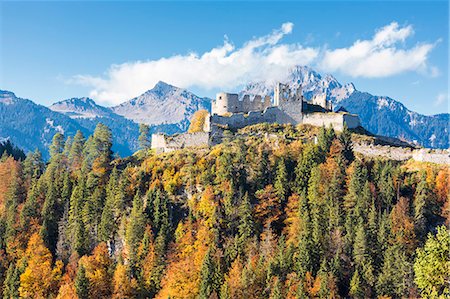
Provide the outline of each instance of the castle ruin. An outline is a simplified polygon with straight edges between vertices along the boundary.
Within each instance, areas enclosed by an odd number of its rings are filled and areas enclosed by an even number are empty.
[[[219,143],[221,132],[225,129],[234,130],[259,123],[298,124],[308,124],[316,126],[331,126],[338,131],[342,131],[345,125],[352,130],[360,125],[359,116],[345,112],[333,112],[331,102],[327,100],[325,94],[318,95],[309,101],[305,99],[300,88],[293,90],[286,84],[276,83],[274,90],[273,103],[270,96],[261,97],[261,96],[244,95],[240,98],[238,94],[221,92],[217,94],[216,98],[212,103],[211,113],[205,121],[204,132],[194,133],[186,133],[169,136],[160,133],[152,135],[152,148],[160,152],[166,152],[190,146],[210,146]]]

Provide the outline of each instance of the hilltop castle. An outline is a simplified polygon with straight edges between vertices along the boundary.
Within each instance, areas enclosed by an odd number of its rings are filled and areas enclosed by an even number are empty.
[[[217,94],[216,98],[212,103],[211,114],[206,117],[204,125],[203,132],[178,134],[173,136],[158,133],[152,135],[152,148],[161,152],[166,152],[190,146],[198,146],[213,145],[220,142],[221,132],[225,129],[235,130],[243,127],[260,123],[299,124],[308,124],[316,126],[333,126],[334,130],[342,131],[345,123],[351,129],[360,126],[359,116],[345,112],[332,112],[332,105],[326,98],[325,94],[315,96],[312,100],[308,101],[303,96],[301,89],[293,90],[286,84],[277,83],[274,89],[273,103],[270,96],[258,96],[244,95],[240,98],[238,94],[226,93],[222,92]]]

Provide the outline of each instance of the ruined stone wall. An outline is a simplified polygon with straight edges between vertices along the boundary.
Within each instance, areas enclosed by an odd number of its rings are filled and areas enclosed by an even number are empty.
[[[221,125],[226,126],[232,129],[238,129],[247,126],[265,122],[272,123],[276,122],[280,110],[276,107],[267,107],[263,112],[259,111],[252,111],[247,114],[242,113],[234,114],[230,116],[212,115],[211,118],[211,123],[217,124]]]
[[[237,94],[233,94],[225,93],[221,92],[223,93],[218,93],[216,96],[216,101],[215,99],[212,103],[212,112],[213,114],[224,115],[228,113],[234,113],[241,112],[242,110],[242,105],[241,100],[240,102]]]
[[[342,113],[323,113],[317,112],[319,113],[304,113],[302,123],[305,124],[309,124],[315,126],[323,126],[327,127],[332,125],[334,129],[338,131],[342,131],[344,127],[344,123],[346,123],[348,128],[353,129],[359,126],[360,124],[358,116],[350,114]]]
[[[401,147],[384,146],[380,145],[364,144],[353,144],[353,150],[366,156],[371,156],[373,157],[378,156],[387,158],[393,160],[402,161],[411,159],[422,162],[429,162],[439,164],[450,165],[450,150],[424,149],[416,149]]]
[[[280,111],[277,116],[277,122],[281,124],[294,124],[294,125],[302,123],[303,119],[303,102],[301,98],[300,99],[294,100],[281,100],[281,101],[278,107]]]
[[[156,150],[158,152],[169,152],[187,147],[209,146],[209,139],[210,135],[209,132],[198,132],[194,133],[186,133],[169,136],[162,134],[153,134],[151,148]]]

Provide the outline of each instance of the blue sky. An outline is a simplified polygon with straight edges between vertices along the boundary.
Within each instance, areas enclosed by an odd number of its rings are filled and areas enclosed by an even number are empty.
[[[100,103],[111,105],[138,95],[143,91],[150,89],[158,78],[191,90],[202,96],[213,96],[218,89],[232,91],[247,80],[270,79],[283,68],[296,62],[309,65],[323,74],[331,73],[342,83],[353,82],[358,90],[391,97],[402,102],[410,109],[426,114],[448,112],[448,40],[449,12],[448,1],[328,2],[323,1],[275,2],[266,1],[232,2],[143,2],[108,1],[100,2],[77,1],[73,2],[4,2],[0,2],[0,88],[13,91],[18,96],[31,99],[45,105],[70,97],[92,96]]]

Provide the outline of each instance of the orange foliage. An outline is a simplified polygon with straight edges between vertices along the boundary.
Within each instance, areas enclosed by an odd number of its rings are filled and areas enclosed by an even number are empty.
[[[75,253],[71,255],[69,262],[66,267],[66,271],[61,280],[60,287],[58,294],[56,298],[59,299],[67,299],[78,298],[76,291],[74,282],[76,277],[78,259],[78,255]]]
[[[257,196],[258,202],[254,209],[255,216],[267,229],[274,222],[278,221],[281,215],[282,210],[281,207],[281,202],[279,198],[278,198],[272,185],[268,185],[262,190],[257,191],[255,195]]]
[[[292,272],[287,275],[284,285],[284,289],[286,290],[286,299],[296,299],[297,297],[298,289],[300,285],[300,282],[295,272]]]
[[[402,197],[400,199],[394,207],[391,213],[391,220],[392,226],[391,228],[395,238],[395,242],[405,245],[410,251],[414,250],[415,242],[415,238],[414,225],[412,220],[409,216],[409,199]]]
[[[59,281],[61,277],[62,269],[63,265],[61,261],[57,261],[54,268],[52,270],[52,256],[49,250],[45,246],[41,237],[37,234],[33,234],[29,240],[27,249],[25,254],[25,258],[27,261],[27,266],[23,274],[20,275],[20,282],[19,293],[22,298],[47,298],[52,294],[56,293]]]
[[[225,283],[227,283],[229,287],[230,293],[230,298],[244,298],[244,286],[241,279],[242,275],[243,267],[240,256],[238,256],[233,262],[231,265],[229,272],[226,276],[225,279]]]
[[[5,215],[5,204],[6,196],[13,180],[16,177],[19,170],[20,164],[11,157],[9,157],[4,161],[0,163],[0,215]]]
[[[105,243],[100,243],[93,251],[92,256],[84,256],[80,259],[79,263],[85,267],[86,271],[86,276],[89,280],[90,286],[90,296],[93,298],[109,298],[111,293],[110,290],[111,282],[111,278],[109,273],[109,269],[111,265],[112,261],[109,255],[107,247]]]
[[[291,244],[295,246],[298,244],[301,231],[301,220],[299,216],[299,196],[296,194],[294,194],[289,197],[285,210],[286,218],[284,222],[285,224],[284,233],[287,237],[286,243],[289,245]]]
[[[437,176],[436,175],[435,191],[438,197],[438,201],[443,202],[447,201],[449,199],[450,193],[449,195],[450,177],[450,170],[449,168],[445,168],[441,170],[440,170]]]
[[[126,268],[122,263],[118,264],[114,273],[113,280],[113,294],[112,298],[122,299],[129,298],[134,298],[135,296],[134,291],[137,286],[137,282],[134,278],[132,279],[128,276]]]
[[[305,276],[306,286],[307,290],[311,297],[316,297],[320,289],[321,285],[321,280],[319,276],[318,276],[314,279],[313,275],[309,272],[307,272]]]
[[[199,290],[200,280],[200,272],[202,264],[212,237],[211,230],[202,222],[193,224],[189,223],[180,225],[177,229],[177,243],[174,250],[169,257],[169,265],[165,275],[161,283],[162,289],[155,298],[196,298]]]

